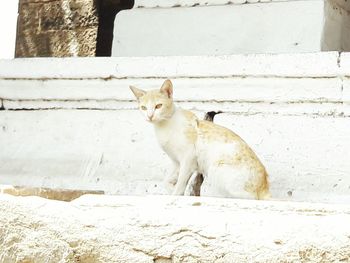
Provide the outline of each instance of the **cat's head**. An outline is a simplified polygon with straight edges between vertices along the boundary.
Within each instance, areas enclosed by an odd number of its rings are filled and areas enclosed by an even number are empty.
[[[133,86],[130,86],[131,91],[133,92],[139,104],[139,108],[145,117],[147,121],[154,123],[158,123],[168,119],[173,115],[174,111],[174,106],[172,97],[173,93],[173,86],[171,80],[166,80],[163,84],[160,89],[147,91],[139,89]]]

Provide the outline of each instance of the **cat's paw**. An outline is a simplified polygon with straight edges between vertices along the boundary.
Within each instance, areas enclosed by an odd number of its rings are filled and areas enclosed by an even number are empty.
[[[167,183],[172,185],[175,186],[177,182],[177,177],[176,179],[172,178],[173,179],[169,179],[168,178]]]
[[[178,176],[170,175],[172,176],[169,176],[164,179],[164,183],[167,184],[174,186],[176,185],[178,178]]]
[[[163,181],[163,184],[165,188],[169,194],[173,193],[175,186],[176,182],[174,183],[167,181],[169,180],[164,180],[166,181]]]

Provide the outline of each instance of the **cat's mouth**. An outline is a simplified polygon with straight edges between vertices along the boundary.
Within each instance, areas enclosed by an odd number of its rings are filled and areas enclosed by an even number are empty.
[[[162,119],[157,118],[153,118],[151,119],[147,118],[146,121],[153,124],[158,123],[162,121]]]

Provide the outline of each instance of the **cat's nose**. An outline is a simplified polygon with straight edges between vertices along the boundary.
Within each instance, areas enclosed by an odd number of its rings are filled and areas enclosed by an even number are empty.
[[[152,120],[154,116],[153,114],[151,115],[148,114],[147,116],[150,121],[152,121]]]

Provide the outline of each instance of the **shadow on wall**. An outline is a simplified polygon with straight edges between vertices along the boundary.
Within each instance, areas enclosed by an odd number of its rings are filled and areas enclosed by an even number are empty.
[[[98,11],[99,17],[99,22],[97,36],[96,52],[96,56],[111,56],[112,45],[113,39],[114,21],[115,17],[120,11],[133,8],[134,4],[134,0],[121,0],[117,1],[113,0],[100,0],[99,5]]]

